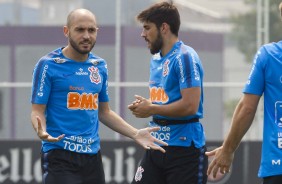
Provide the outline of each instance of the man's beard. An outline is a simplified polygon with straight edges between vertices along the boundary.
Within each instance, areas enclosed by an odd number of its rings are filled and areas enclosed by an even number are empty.
[[[151,54],[155,54],[159,52],[161,49],[163,44],[163,40],[160,33],[158,32],[157,38],[153,43],[152,41],[150,50]]]
[[[73,48],[75,50],[79,53],[82,54],[89,54],[89,53],[93,48],[94,47],[96,42],[93,42],[93,43],[90,48],[91,49],[85,50],[83,50],[79,48],[79,44],[78,44],[74,41],[73,40],[70,36],[69,39],[70,44]]]

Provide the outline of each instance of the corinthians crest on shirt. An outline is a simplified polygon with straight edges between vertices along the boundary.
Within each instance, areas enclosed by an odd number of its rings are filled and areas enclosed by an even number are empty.
[[[99,73],[99,69],[96,67],[92,66],[87,69],[90,71],[90,76],[89,76],[92,83],[98,84],[101,83],[101,78]]]

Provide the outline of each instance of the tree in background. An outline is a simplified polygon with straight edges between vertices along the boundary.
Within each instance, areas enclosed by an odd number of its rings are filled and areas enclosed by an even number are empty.
[[[248,13],[235,16],[231,16],[231,22],[234,23],[234,27],[231,33],[231,38],[235,40],[239,51],[243,53],[247,62],[252,62],[254,55],[257,50],[256,36],[257,32],[256,27],[256,18],[257,14],[256,5],[257,0],[245,0],[245,3],[251,5],[252,9]],[[276,42],[282,39],[282,23],[280,19],[279,11],[278,7],[281,0],[269,0],[269,42]]]

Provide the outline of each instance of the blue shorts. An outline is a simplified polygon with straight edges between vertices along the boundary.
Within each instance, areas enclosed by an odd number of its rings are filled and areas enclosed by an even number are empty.
[[[41,153],[41,162],[42,172],[43,176],[42,181],[43,184],[88,184],[92,183],[99,184],[105,184],[105,178],[101,155],[100,150],[96,155],[82,154],[78,153],[59,149],[55,149],[50,151],[46,153]]]
[[[189,147],[174,146],[162,147],[166,150],[166,154],[155,150],[147,150],[139,166],[132,182],[132,184],[206,184],[207,180],[207,174],[208,159],[205,154],[206,148],[205,146],[201,148],[195,148],[193,145]]]

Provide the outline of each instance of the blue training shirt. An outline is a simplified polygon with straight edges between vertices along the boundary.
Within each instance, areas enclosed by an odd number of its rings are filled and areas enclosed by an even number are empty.
[[[98,132],[99,128],[98,109],[99,102],[109,102],[107,80],[107,64],[103,59],[91,53],[86,61],[82,62],[77,62],[65,57],[62,53],[62,47],[41,58],[34,68],[32,84],[32,90],[31,103],[36,104],[46,104],[46,119],[47,131],[51,136],[56,137],[62,134],[66,135],[61,141],[54,143],[42,141],[42,151],[47,152],[52,149],[63,149],[79,153],[94,154],[98,152],[100,148],[100,140]]]
[[[258,51],[255,57],[248,81],[243,90],[244,93],[252,94],[261,96],[263,93],[264,97],[264,124],[263,137],[261,161],[260,168],[258,174],[259,177],[265,177],[275,175],[282,175],[282,107],[282,43],[281,41],[276,43],[267,44],[261,47]]]
[[[187,88],[197,87],[201,88],[201,96],[197,113],[191,116],[172,118],[158,115],[154,115],[155,118],[163,119],[167,119],[188,120],[194,118],[203,118],[203,67],[196,51],[192,48],[186,45],[181,41],[177,41],[174,45],[170,52],[163,57],[158,53],[152,56],[150,67],[150,79],[149,83],[150,93],[150,98],[153,103],[162,105],[169,104],[181,99],[181,90]],[[201,147],[205,145],[205,137],[203,128],[200,122],[195,123],[179,124],[173,125],[161,126],[161,129],[157,132],[152,133],[155,137],[166,142],[171,146],[184,146],[186,147],[191,146],[192,141],[197,148]],[[151,121],[148,126],[159,126],[159,125]]]

